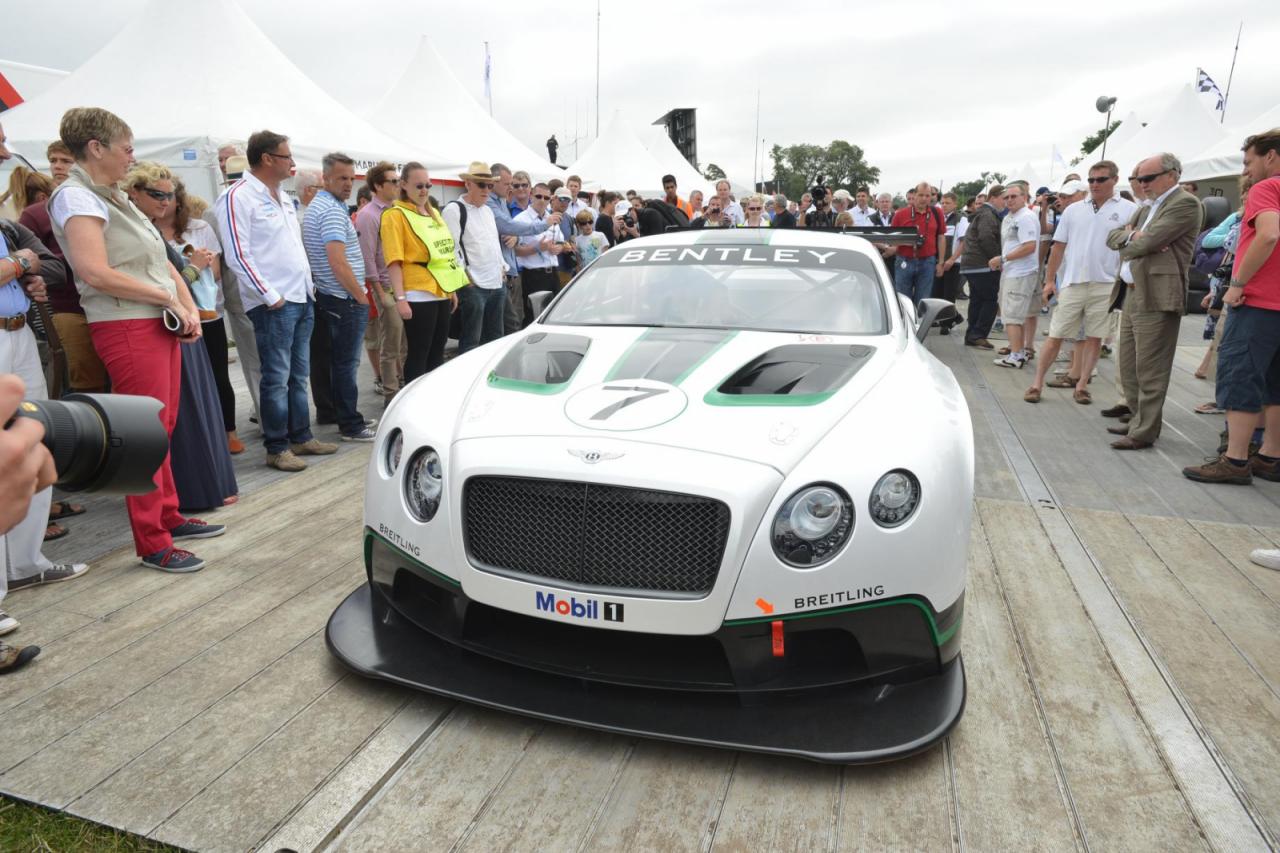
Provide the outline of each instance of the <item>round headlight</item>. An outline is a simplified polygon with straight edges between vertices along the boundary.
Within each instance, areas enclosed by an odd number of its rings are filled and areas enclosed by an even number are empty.
[[[394,475],[400,465],[403,448],[403,433],[398,428],[391,431],[385,443],[383,460],[385,473],[389,476]]]
[[[774,519],[771,538],[774,550],[778,557],[788,564],[800,568],[810,568],[821,564],[832,558],[847,541],[853,528],[854,519],[852,503],[843,491],[832,485],[813,485],[800,490],[794,494],[782,505]]]
[[[411,513],[417,520],[423,522],[430,521],[438,510],[443,493],[443,470],[441,461],[436,451],[429,447],[420,449],[411,458],[406,469],[404,484],[405,498]]]
[[[912,514],[918,505],[921,497],[921,487],[916,477],[907,470],[894,470],[883,475],[873,488],[870,499],[870,512],[875,521],[882,527],[891,528],[904,523]]]

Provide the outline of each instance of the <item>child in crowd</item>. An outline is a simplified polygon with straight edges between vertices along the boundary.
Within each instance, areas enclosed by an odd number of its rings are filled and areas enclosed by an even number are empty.
[[[591,210],[582,210],[575,217],[577,232],[574,238],[574,248],[580,260],[580,266],[584,267],[593,261],[608,248],[608,242],[604,235],[594,230],[594,219]]]

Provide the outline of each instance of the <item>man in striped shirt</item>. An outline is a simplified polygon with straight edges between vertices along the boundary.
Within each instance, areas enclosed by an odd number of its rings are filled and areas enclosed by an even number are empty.
[[[307,389],[309,370],[309,342],[314,323],[312,302],[313,286],[292,203],[280,190],[280,183],[290,176],[294,164],[287,136],[264,130],[251,135],[246,149],[250,170],[223,193],[216,205],[218,224],[226,240],[225,257],[237,276],[246,312],[253,324],[261,362],[260,417],[268,465],[286,471],[302,471],[307,465],[297,456],[335,453],[338,446],[316,440],[311,433]]]
[[[354,159],[335,151],[322,159],[322,188],[308,206],[302,224],[303,241],[316,290],[316,322],[326,324],[330,341],[329,377],[339,429],[344,441],[372,442],[374,434],[357,408],[358,393],[357,374],[368,315],[368,298],[354,270],[363,268],[363,260],[356,231],[344,200],[350,196],[355,176]]]

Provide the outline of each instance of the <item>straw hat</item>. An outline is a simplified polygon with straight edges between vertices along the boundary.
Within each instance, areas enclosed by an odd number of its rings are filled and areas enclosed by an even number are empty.
[[[472,161],[467,171],[460,173],[459,177],[465,181],[482,182],[496,182],[499,177],[491,173],[488,165],[481,161]]]

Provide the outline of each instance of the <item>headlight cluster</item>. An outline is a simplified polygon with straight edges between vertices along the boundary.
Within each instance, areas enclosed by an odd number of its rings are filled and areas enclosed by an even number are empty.
[[[910,517],[919,503],[921,495],[921,487],[916,477],[908,471],[899,469],[886,473],[876,484],[872,491],[870,502],[870,512],[877,523],[883,527],[891,528],[901,525]]]
[[[853,528],[854,518],[852,503],[844,492],[831,485],[821,484],[804,488],[792,495],[783,505],[775,517],[772,532],[772,540],[775,553],[787,564],[801,568],[809,568],[822,564],[834,556],[847,540]]]
[[[795,492],[781,507],[774,518],[771,534],[772,545],[776,555],[787,564],[799,568],[814,568],[833,558],[850,538],[855,522],[853,505],[845,491],[832,484],[814,484]],[[906,522],[920,503],[921,489],[918,479],[909,471],[898,469],[887,473],[878,480],[871,492],[869,503],[870,514],[878,525],[885,528],[894,528]]]
[[[430,521],[438,510],[443,494],[443,467],[438,453],[430,447],[425,447],[413,454],[407,465],[404,478],[404,491],[406,502],[412,515],[420,522]]]

